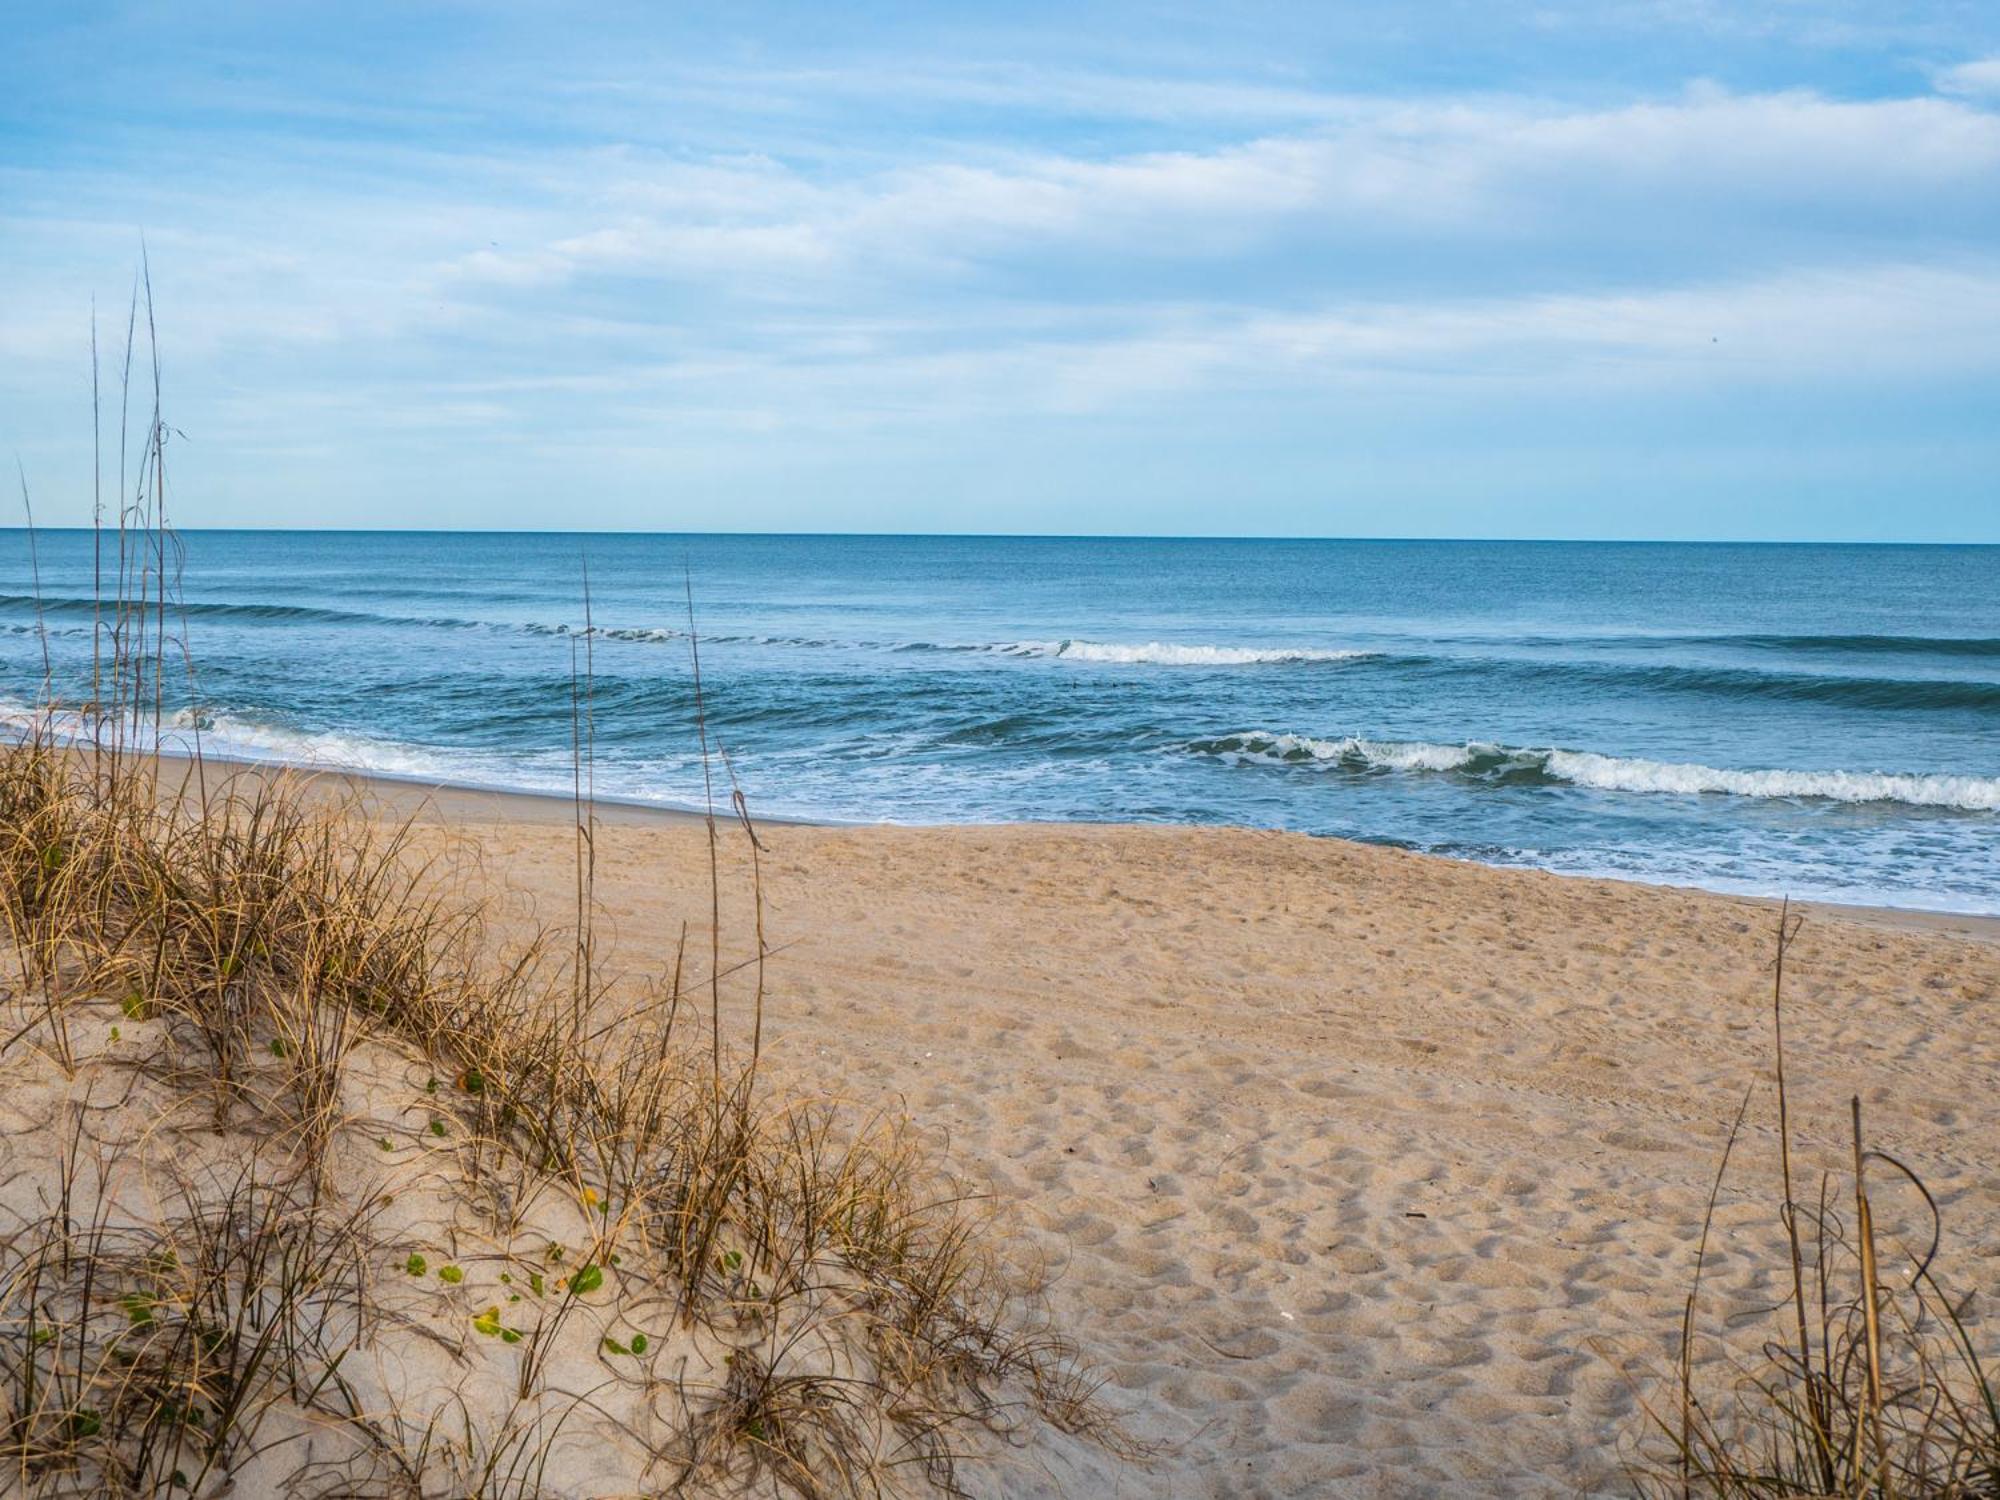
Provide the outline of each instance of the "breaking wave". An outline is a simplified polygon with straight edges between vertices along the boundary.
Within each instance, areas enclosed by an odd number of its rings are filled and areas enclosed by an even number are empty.
[[[300,767],[442,781],[462,779],[466,768],[450,757],[417,746],[336,731],[311,731],[285,726],[260,717],[206,709],[199,711],[181,708],[170,713],[160,726],[157,748],[171,755],[192,753],[197,749],[219,759],[276,763]],[[39,728],[70,742],[85,742],[102,732],[90,716],[72,709],[49,709],[10,697],[0,697],[0,732],[23,733]],[[111,740],[139,753],[154,747],[150,723],[124,726]]]
[[[1234,666],[1280,664],[1325,663],[1362,659],[1379,655],[1373,651],[1300,647],[1244,647],[1179,644],[1155,641],[1142,644],[1122,644],[1066,640],[1050,642],[1015,642],[988,648],[1001,654],[1026,657],[1044,657],[1086,662],[1180,666]]]
[[[190,742],[198,729],[205,752],[226,758],[265,761],[318,768],[350,770],[401,777],[450,780],[464,773],[453,761],[415,746],[337,731],[309,731],[278,724],[260,718],[217,711],[194,713],[184,709],[173,715],[171,728],[161,736],[171,749],[176,735]]]
[[[1303,766],[1356,773],[1425,772],[1451,773],[1496,784],[1567,785],[1622,792],[1690,795],[1715,794],[1768,799],[1819,800],[1856,804],[1881,803],[1972,811],[2000,811],[2000,778],[1944,774],[1912,774],[1848,770],[1730,769],[1557,749],[1516,748],[1478,741],[1460,745],[1373,740],[1359,737],[1323,739],[1291,734],[1247,733],[1191,742],[1186,748],[1194,753],[1250,764]]]

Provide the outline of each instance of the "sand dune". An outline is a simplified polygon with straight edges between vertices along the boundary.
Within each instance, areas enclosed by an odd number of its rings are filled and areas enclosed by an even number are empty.
[[[1485,868],[1333,841],[1235,830],[1116,828],[837,829],[782,826],[763,829],[772,960],[767,1034],[778,1077],[906,1110],[1003,1195],[1064,1267],[1055,1309],[1108,1372],[1110,1396],[1158,1453],[1141,1467],[1066,1448],[1016,1454],[988,1479],[994,1492],[1195,1496],[1570,1494],[1614,1489],[1639,1410],[1633,1378],[1669,1348],[1709,1186],[1738,1099],[1768,1068],[1773,906],[1733,898]],[[1875,1141],[1921,1168],[1945,1207],[1954,1260],[1990,1291],[2000,1273],[2000,947],[1978,922],[1933,925],[1813,912],[1791,954],[1787,992],[1795,1125],[1810,1159],[1841,1163],[1850,1090],[1861,1094]],[[599,832],[599,893],[624,966],[669,959],[683,923],[708,923],[707,853],[699,825],[623,813]],[[1712,1275],[1742,1353],[1755,1349],[1770,1285],[1743,1250],[1769,1241],[1775,1144],[1768,1087],[1759,1089],[1719,1217]],[[552,919],[571,901],[571,836],[548,804],[459,796],[446,820],[481,837],[493,876]],[[724,840],[725,929],[739,954],[750,916],[744,847]]]

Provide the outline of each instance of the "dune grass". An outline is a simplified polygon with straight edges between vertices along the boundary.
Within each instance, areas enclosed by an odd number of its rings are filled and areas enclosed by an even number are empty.
[[[1769,1310],[1771,1332],[1758,1362],[1713,1361],[1720,1374],[1696,1373],[1703,1285],[1718,1197],[1740,1139],[1744,1110],[1730,1133],[1703,1224],[1692,1285],[1685,1299],[1676,1372],[1644,1409],[1651,1440],[1631,1475],[1641,1495],[1757,1500],[1763,1497],[1851,1497],[1856,1500],[1996,1500],[2000,1495],[2000,1396],[1974,1330],[1984,1317],[1975,1286],[1952,1287],[1945,1278],[1947,1236],[1938,1204],[1911,1166],[1866,1143],[1860,1097],[1850,1099],[1851,1166],[1844,1182],[1828,1171],[1801,1200],[1784,1047],[1784,966],[1799,921],[1786,908],[1779,915],[1771,1006],[1778,1152],[1771,1205],[1783,1235],[1773,1282],[1788,1289],[1781,1304]],[[1876,1195],[1885,1181],[1921,1204],[1914,1236],[1887,1235],[1878,1223]]]
[[[278,771],[225,774],[203,760],[162,757],[169,672],[194,671],[176,615],[177,573],[157,385],[136,471],[127,473],[124,428],[140,302],[134,294],[113,515],[99,516],[91,675],[66,704],[51,668],[37,717],[0,749],[0,1139],[0,1489],[36,1496],[261,1493],[431,1496],[710,1492],[842,1496],[955,1492],[961,1463],[1030,1423],[1122,1442],[1077,1351],[1040,1311],[1041,1274],[988,1204],[908,1129],[810,1098],[775,1098],[759,1080],[766,957],[760,888],[751,956],[726,964],[719,893],[668,974],[609,980],[596,931],[589,601],[571,703],[577,734],[576,909],[564,926],[509,939],[490,922],[474,851],[325,784]],[[712,882],[719,839],[759,837],[732,779],[729,817],[708,816]]]
[[[342,1427],[350,1439],[341,1483],[363,1473],[420,1494],[563,1491],[538,1460],[567,1325],[587,1320],[607,1379],[640,1380],[636,1406],[668,1404],[675,1418],[642,1442],[633,1486],[763,1473],[797,1494],[871,1494],[899,1467],[949,1489],[961,1450],[982,1428],[1035,1419],[1078,1431],[1109,1431],[1072,1347],[1037,1318],[1032,1269],[1010,1264],[979,1201],[944,1176],[910,1135],[848,1120],[826,1102],[766,1103],[753,1052],[732,1061],[719,971],[692,983],[684,968],[626,995],[599,980],[567,933],[500,948],[451,862],[423,852],[412,825],[388,826],[284,773],[162,780],[162,761],[66,746],[43,732],[0,750],[0,898],[14,970],[0,1004],[0,1063],[51,1103],[9,1150],[18,1176],[0,1231],[0,1458],[34,1492],[157,1493],[179,1473],[193,1493],[252,1450],[274,1407]],[[518,1453],[497,1433],[450,1444],[412,1432],[406,1404],[343,1377],[343,1358],[403,1332],[376,1288],[407,1257],[380,1221],[389,1195],[366,1169],[367,1147],[400,1154],[411,1127],[357,1101],[357,1077],[381,1072],[383,1051],[426,1076],[413,1131],[419,1145],[450,1154],[458,1218],[477,1221],[498,1265],[518,1260],[542,1199],[577,1206],[559,1258],[533,1273],[532,1313],[474,1323],[498,1341],[477,1355],[509,1364],[514,1398],[484,1415],[504,1432],[531,1410],[537,1435]],[[635,1307],[700,1355],[669,1376],[617,1319]],[[139,1127],[104,1100],[141,1095],[173,1123]],[[154,1188],[144,1207],[119,1182],[121,1157]]]

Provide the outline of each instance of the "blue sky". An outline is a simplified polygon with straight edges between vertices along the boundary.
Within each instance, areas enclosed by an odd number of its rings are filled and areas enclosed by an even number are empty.
[[[117,343],[142,235],[151,255],[182,524],[2000,540],[2000,8],[1987,3],[1265,4],[594,5],[588,23],[519,4],[355,4],[26,5],[0,57],[0,444],[21,456],[44,523],[88,519],[90,299]]]

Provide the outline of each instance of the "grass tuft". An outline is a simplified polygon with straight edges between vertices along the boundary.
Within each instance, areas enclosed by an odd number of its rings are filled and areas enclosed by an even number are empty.
[[[1795,1198],[1796,1162],[1784,1052],[1783,963],[1798,926],[1787,909],[1780,914],[1772,1000],[1779,1155],[1774,1210],[1784,1236],[1774,1279],[1788,1289],[1757,1363],[1715,1360],[1723,1374],[1696,1378],[1697,1315],[1715,1208],[1731,1152],[1726,1150],[1703,1227],[1693,1286],[1686,1299],[1672,1399],[1646,1403],[1651,1439],[1631,1475],[1640,1494],[1663,1497],[1848,1497],[1852,1500],[1996,1500],[2000,1495],[2000,1397],[1979,1342],[1974,1294],[1949,1288],[1943,1269],[1945,1235],[1939,1206],[1914,1170],[1866,1142],[1860,1097],[1851,1098],[1847,1180],[1826,1171],[1808,1203]],[[1914,1235],[1885,1233],[1876,1212],[1886,1184],[1915,1202]]]

